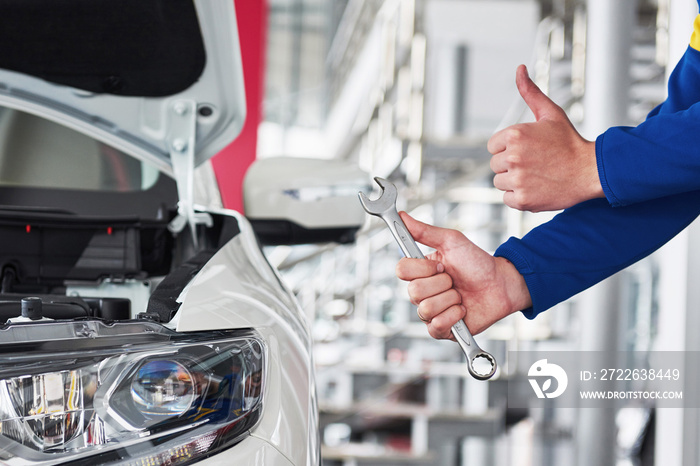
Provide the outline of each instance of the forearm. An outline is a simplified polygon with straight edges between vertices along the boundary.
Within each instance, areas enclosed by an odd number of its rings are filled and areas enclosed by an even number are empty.
[[[621,206],[666,196],[700,189],[700,158],[697,151],[700,146],[700,52],[690,46],[670,77],[668,89],[668,99],[650,113],[646,121],[636,127],[614,127],[599,136],[596,142],[596,155],[599,177],[606,196],[612,205]]]
[[[700,189],[700,158],[697,153],[700,146],[700,102],[687,110],[670,114],[660,114],[635,127],[612,127],[596,140],[596,153],[599,177],[606,196],[612,206],[622,206]]]
[[[691,223],[700,213],[700,190],[614,209],[604,200],[595,200],[583,203],[566,210],[547,223],[536,228],[521,239],[511,238],[498,249],[495,255],[509,260],[522,276],[531,297],[532,307],[523,309],[527,317],[532,318],[541,312],[597,283],[655,251]]]

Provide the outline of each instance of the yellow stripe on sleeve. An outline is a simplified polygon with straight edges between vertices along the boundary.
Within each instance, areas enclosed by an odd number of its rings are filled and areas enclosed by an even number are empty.
[[[696,50],[700,51],[700,14],[695,18],[694,25],[694,30],[690,42],[690,46]]]

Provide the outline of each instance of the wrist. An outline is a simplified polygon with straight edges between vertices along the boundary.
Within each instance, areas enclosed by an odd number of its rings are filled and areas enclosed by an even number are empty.
[[[597,157],[596,152],[595,142],[585,140],[583,149],[585,164],[585,177],[586,181],[585,194],[585,200],[600,198],[604,198],[605,196],[598,171]]]
[[[501,277],[501,284],[504,293],[505,301],[502,311],[503,313],[502,317],[509,315],[528,308],[532,306],[532,302],[529,290],[523,277],[513,264],[508,260],[502,257],[495,257],[499,277]]]

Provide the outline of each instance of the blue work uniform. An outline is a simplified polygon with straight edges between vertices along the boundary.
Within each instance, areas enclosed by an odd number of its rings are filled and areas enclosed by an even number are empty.
[[[700,14],[695,19],[690,45],[670,76],[667,99],[650,113],[645,121],[636,127],[612,127],[596,138],[596,156],[599,176],[606,198],[587,201],[565,210],[550,221],[534,229],[521,239],[511,238],[497,249],[495,255],[510,260],[524,278],[534,305],[522,312],[529,318],[584,290],[652,253],[688,226],[700,213]]]

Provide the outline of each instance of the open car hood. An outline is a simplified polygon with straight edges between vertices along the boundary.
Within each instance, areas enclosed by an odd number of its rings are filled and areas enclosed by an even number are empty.
[[[40,115],[86,134],[131,155],[151,163],[176,179],[181,200],[190,197],[192,170],[222,149],[240,133],[245,117],[245,96],[239,44],[233,0],[61,0],[0,0],[0,88],[0,105]]]

